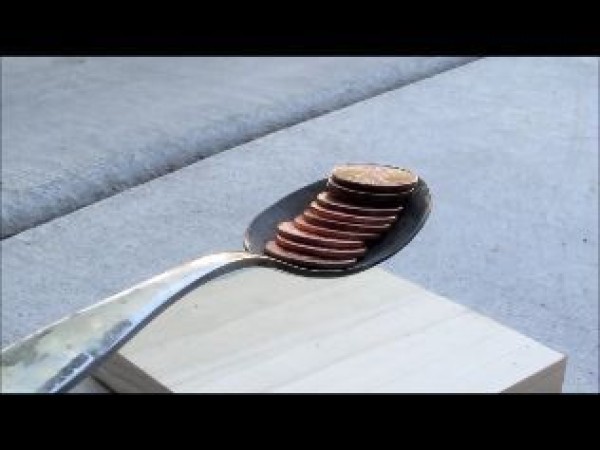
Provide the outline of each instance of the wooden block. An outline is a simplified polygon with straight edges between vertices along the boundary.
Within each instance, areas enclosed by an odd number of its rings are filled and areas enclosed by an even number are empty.
[[[560,392],[565,369],[565,356],[468,309],[380,269],[374,269],[341,279],[309,279],[269,269],[255,268],[232,273],[207,284],[186,296],[156,319],[97,371],[96,376],[117,392]]]

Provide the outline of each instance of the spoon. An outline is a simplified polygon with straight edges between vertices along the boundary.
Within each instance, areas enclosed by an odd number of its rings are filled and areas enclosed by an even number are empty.
[[[272,268],[307,277],[335,277],[346,276],[363,271],[387,259],[405,247],[421,229],[431,210],[431,199],[426,183],[421,179],[408,199],[400,216],[381,239],[368,248],[366,253],[353,267],[342,269],[308,269],[277,260],[264,254],[265,245],[273,238],[279,222],[291,220],[302,212],[326,186],[328,179],[322,179],[293,192],[257,215],[246,231],[244,242],[245,251],[229,252],[205,256],[183,264],[67,317],[9,346],[2,351],[1,370],[2,392],[30,392],[61,393],[71,389],[107,357],[117,350],[167,307],[199,286],[219,276],[245,267],[256,266]]]

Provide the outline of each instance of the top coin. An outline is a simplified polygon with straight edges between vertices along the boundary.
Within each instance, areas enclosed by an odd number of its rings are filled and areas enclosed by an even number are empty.
[[[389,166],[370,164],[347,164],[334,167],[331,175],[333,180],[342,186],[366,191],[379,192],[401,192],[412,188],[418,183],[418,176],[408,170]]]

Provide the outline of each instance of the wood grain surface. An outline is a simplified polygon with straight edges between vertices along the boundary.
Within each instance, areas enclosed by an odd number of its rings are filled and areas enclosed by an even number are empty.
[[[566,363],[564,356],[500,324],[381,269],[373,269],[351,277],[336,279],[308,279],[273,270],[257,268],[235,272],[214,281],[191,293],[161,315],[96,372],[96,377],[119,392],[560,392]]]

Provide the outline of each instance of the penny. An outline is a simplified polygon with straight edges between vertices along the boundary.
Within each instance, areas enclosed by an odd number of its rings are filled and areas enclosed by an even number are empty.
[[[321,217],[313,212],[308,208],[303,214],[303,218],[308,222],[315,225],[327,228],[338,230],[372,233],[382,233],[386,231],[390,228],[390,224],[359,224],[339,221]]]
[[[348,231],[344,231],[340,230],[317,226],[306,221],[302,216],[299,216],[294,219],[294,224],[302,231],[336,239],[363,240],[372,240],[377,239],[380,235],[380,233]]]
[[[328,259],[350,259],[359,257],[365,254],[367,248],[345,249],[336,249],[324,247],[306,245],[287,239],[279,234],[277,234],[276,239],[277,244],[284,249],[302,254],[322,257]]]
[[[336,210],[318,203],[317,201],[313,201],[309,206],[310,210],[319,216],[328,219],[337,220],[337,221],[361,224],[375,224],[384,225],[393,223],[396,219],[396,215],[376,217],[378,216],[365,216],[353,214],[349,214],[337,211]]]
[[[377,193],[357,190],[338,185],[337,183],[330,178],[327,183],[326,188],[334,197],[359,205],[364,205],[372,207],[378,205],[385,206],[389,205],[398,206],[412,193],[412,190],[403,192],[393,193]]]
[[[402,206],[379,208],[370,207],[353,204],[334,197],[328,192],[322,192],[317,195],[316,202],[322,206],[337,211],[348,214],[351,214],[363,216],[384,217],[396,216],[403,208]]]
[[[343,249],[366,249],[364,242],[359,239],[343,239],[327,237],[317,234],[304,231],[295,226],[294,222],[283,222],[278,225],[278,233],[286,239],[313,246],[320,246],[328,248]]]
[[[388,192],[392,193],[402,191],[410,190],[418,183],[418,176],[406,169],[389,166],[370,164],[347,164],[334,167],[331,175],[333,180],[339,185],[353,189],[371,192]]]
[[[302,254],[292,251],[283,248],[274,241],[268,241],[265,247],[265,253],[277,259],[299,266],[316,268],[321,269],[341,269],[350,267],[357,262],[356,258],[341,260],[343,259],[328,259],[312,256]]]

